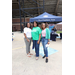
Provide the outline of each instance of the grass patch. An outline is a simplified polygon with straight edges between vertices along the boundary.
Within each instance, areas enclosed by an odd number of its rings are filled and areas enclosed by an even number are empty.
[[[62,31],[58,31],[55,33],[62,33]]]

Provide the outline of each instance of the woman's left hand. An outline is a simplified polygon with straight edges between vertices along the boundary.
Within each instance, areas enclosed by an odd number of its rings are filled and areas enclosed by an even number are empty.
[[[50,43],[49,41],[48,44]]]
[[[37,44],[39,44],[39,40],[38,39]]]

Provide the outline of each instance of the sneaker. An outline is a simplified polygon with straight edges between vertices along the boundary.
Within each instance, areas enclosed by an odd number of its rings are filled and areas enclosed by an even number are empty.
[[[46,64],[48,61],[48,59],[46,59]]]
[[[45,58],[47,56],[45,55],[41,58]]]

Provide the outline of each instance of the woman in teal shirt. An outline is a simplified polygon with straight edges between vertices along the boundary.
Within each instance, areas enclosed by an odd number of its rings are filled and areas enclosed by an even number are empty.
[[[44,54],[43,58],[47,57],[46,58],[46,64],[48,61],[48,51],[46,45],[49,44],[50,40],[50,33],[49,28],[46,28],[46,24],[44,23],[43,22],[41,26],[42,32],[42,43],[44,50]]]
[[[36,58],[36,60],[38,60],[39,54],[39,46],[41,35],[41,30],[38,26],[38,24],[35,20],[34,22],[34,26],[31,32],[32,36],[33,43],[35,48]]]

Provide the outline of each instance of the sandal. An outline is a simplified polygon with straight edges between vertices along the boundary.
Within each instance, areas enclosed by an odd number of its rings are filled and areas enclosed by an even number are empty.
[[[30,53],[28,54],[32,55],[34,54]]]
[[[28,57],[32,57],[28,54],[27,55]]]
[[[38,57],[36,57],[36,60],[38,60]]]

